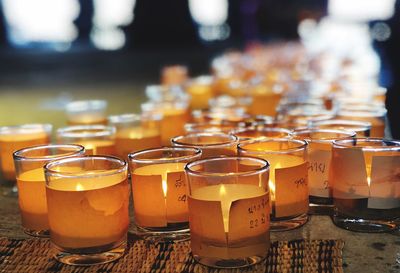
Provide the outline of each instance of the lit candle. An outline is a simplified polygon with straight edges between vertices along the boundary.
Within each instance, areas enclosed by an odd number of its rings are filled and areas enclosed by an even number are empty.
[[[106,114],[107,102],[103,100],[84,100],[82,101],[74,101],[67,104],[66,109],[67,120],[69,125],[90,125],[103,124],[103,125],[107,123]]]
[[[266,83],[259,83],[250,87],[250,90],[252,98],[252,103],[250,107],[250,113],[254,115],[265,115],[276,116],[276,109],[280,101],[282,96],[282,92],[277,87],[277,85],[271,86]]]
[[[189,81],[186,85],[186,90],[190,96],[190,109],[207,109],[209,100],[213,97],[214,91],[213,82],[213,78],[210,76],[200,76]]]

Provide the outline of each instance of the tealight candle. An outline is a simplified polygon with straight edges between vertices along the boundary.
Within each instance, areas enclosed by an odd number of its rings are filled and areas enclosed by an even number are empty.
[[[263,115],[276,116],[276,109],[282,97],[282,91],[276,88],[276,86],[271,86],[266,83],[259,83],[250,87],[250,91],[252,98],[252,103],[250,107],[249,112],[254,115]]]
[[[305,224],[308,219],[307,215],[309,202],[308,199],[308,178],[307,143],[302,140],[296,140],[275,138],[275,139],[256,140],[238,144],[239,155],[244,155],[266,159],[270,164],[270,176],[269,181],[271,208],[271,230],[280,231],[293,229]]]
[[[153,115],[147,114],[149,115],[123,114],[125,115],[109,116],[109,124],[117,129],[116,130],[115,145],[116,155],[123,159],[127,158],[128,154],[137,151],[161,146],[161,135],[160,128],[161,116],[153,114]]]
[[[352,131],[320,129],[306,129],[304,130],[295,130],[292,134],[294,138],[307,141],[309,145],[308,152],[309,167],[308,171],[309,191],[309,199],[311,204],[316,206],[327,205],[332,205],[332,194],[331,183],[329,180],[329,173],[331,158],[332,141],[339,139],[350,139],[355,137],[356,133]]]
[[[333,182],[334,213],[332,217],[334,223],[340,227],[348,230],[364,232],[386,232],[398,229],[398,224],[396,224],[400,214],[400,178],[399,174],[400,166],[400,141],[375,138],[357,138],[349,140],[337,140],[333,143],[331,168],[330,173],[330,178]]]
[[[195,134],[190,134],[176,137],[172,139],[173,146],[182,147],[192,147],[199,148],[202,152],[202,158],[214,157],[223,156],[232,156],[237,154],[237,150],[238,138],[233,135],[221,133],[193,133]]]
[[[266,257],[270,245],[269,228],[269,215],[270,211],[268,185],[269,166],[267,161],[261,159],[245,157],[222,157],[195,161],[188,164],[185,168],[189,184],[189,207],[191,242],[191,248],[194,259],[203,264],[215,267],[241,267],[251,265],[260,261]]]
[[[57,142],[65,144],[77,144],[81,145],[85,147],[86,154],[91,155],[115,155],[115,131],[116,131],[115,127],[110,127],[102,125],[89,125],[85,126],[71,126],[57,129]]]
[[[107,102],[103,100],[84,100],[82,101],[75,101],[71,102],[66,105],[66,109],[67,121],[69,125],[87,125],[106,124],[107,122],[106,116]]]
[[[48,124],[24,124],[26,125],[14,126],[10,126],[0,127],[0,146],[1,168],[4,179],[10,181],[15,181],[15,169],[13,161],[13,153],[17,150],[27,147],[37,145],[46,144],[50,143],[50,137],[52,129],[52,125]]]
[[[50,231],[50,239],[53,245],[52,251],[57,260],[66,264],[84,266],[109,262],[118,259],[125,253],[129,220],[129,186],[127,176],[127,162],[114,157],[102,156],[84,156],[82,157],[64,158],[53,161],[45,165],[46,189],[48,216]]]
[[[84,147],[79,145],[62,145],[50,144],[30,147],[19,150],[14,153],[14,161],[16,169],[16,174],[18,190],[18,198],[21,215],[22,225],[26,234],[34,236],[47,236],[49,227],[47,217],[47,207],[45,183],[45,178],[43,166],[50,161],[67,157],[84,155]]]
[[[181,101],[175,102],[148,102],[141,105],[144,114],[162,114],[161,127],[161,139],[162,145],[166,146],[170,145],[171,139],[176,136],[184,133],[184,125],[188,122],[190,117],[189,110],[187,102]]]
[[[214,81],[212,76],[201,76],[192,79],[186,84],[185,88],[187,92],[190,96],[190,109],[207,109],[209,100],[213,97],[214,93]]]
[[[151,238],[158,235],[162,239],[166,240],[187,238],[188,219],[187,198],[187,185],[184,170],[186,163],[200,158],[202,152],[198,149],[192,148],[185,148],[165,147],[163,148],[151,149],[129,154],[129,160],[131,172],[134,207],[135,223],[138,229],[144,232],[146,238]]]

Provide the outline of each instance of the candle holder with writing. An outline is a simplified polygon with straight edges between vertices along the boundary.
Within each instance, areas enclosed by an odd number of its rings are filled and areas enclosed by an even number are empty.
[[[260,139],[267,138],[282,138],[289,137],[291,132],[290,130],[284,128],[272,127],[250,127],[246,128],[233,130],[231,133],[238,137],[240,142],[244,142],[244,141]]]
[[[189,184],[189,207],[191,242],[191,249],[195,260],[207,266],[223,268],[242,267],[254,264],[266,258],[270,244],[269,229],[270,225],[269,216],[270,211],[268,179],[269,175],[269,163],[262,159],[246,157],[221,157],[196,161],[188,164],[185,168]]]
[[[337,114],[337,118],[341,119],[352,120],[371,122],[370,137],[374,137],[383,138],[385,133],[385,125],[386,127],[385,119],[387,111],[385,108],[375,108],[371,109],[340,109]]]
[[[121,115],[109,116],[109,125],[116,127],[115,147],[116,155],[122,158],[127,159],[129,153],[161,146],[161,135],[160,128],[161,116],[154,114],[141,115],[133,114],[125,114]]]
[[[172,140],[173,146],[180,147],[192,147],[199,148],[202,152],[202,158],[214,157],[223,156],[233,156],[237,154],[237,149],[238,139],[235,135],[220,133],[197,133],[174,137]]]
[[[156,241],[160,241],[183,240],[188,238],[188,221],[187,194],[187,187],[186,178],[184,172],[184,167],[187,163],[200,158],[201,154],[201,150],[194,148],[168,147],[151,149],[129,154],[129,160],[131,172],[135,221],[138,234],[149,240]]]
[[[141,105],[142,111],[145,115],[152,114],[158,114],[162,116],[161,123],[161,137],[162,145],[169,146],[172,138],[178,135],[184,134],[184,125],[188,122],[190,117],[188,103],[187,101],[163,102],[147,102]]]
[[[297,140],[278,138],[273,139],[257,140],[242,143],[238,145],[239,155],[256,157],[266,159],[270,164],[270,176],[269,180],[271,211],[271,231],[277,231],[290,230],[304,225],[308,220],[307,212],[309,204],[308,195],[308,178],[307,143],[302,140]]]
[[[308,152],[308,158],[309,164],[308,171],[309,193],[309,198],[313,214],[314,213],[324,213],[324,208],[330,207],[331,209],[333,203],[331,186],[329,180],[329,173],[331,157],[332,144],[335,139],[347,139],[355,137],[356,133],[351,131],[320,129],[306,129],[304,130],[295,130],[292,134],[294,138],[307,141],[309,145]]]
[[[11,187],[7,187],[4,191],[4,195],[17,195],[17,188],[15,184],[16,177],[13,159],[13,153],[17,150],[27,147],[37,145],[46,144],[50,143],[50,138],[52,129],[52,125],[48,124],[23,124],[25,125],[13,126],[8,126],[0,127],[0,160],[2,176],[8,182]]]
[[[339,130],[344,130],[356,132],[356,137],[370,137],[371,123],[366,121],[348,120],[344,120],[332,119],[330,120],[325,120],[312,122],[310,126],[312,128],[324,129]]]
[[[77,144],[81,145],[85,147],[86,154],[91,155],[115,155],[115,134],[116,130],[115,127],[111,127],[102,125],[89,125],[85,126],[71,126],[57,129],[57,139],[58,143],[67,144]]]
[[[50,161],[67,157],[84,155],[84,147],[79,145],[50,144],[30,147],[19,150],[13,153],[16,172],[18,191],[19,206],[21,215],[21,219],[24,232],[30,235],[44,237],[49,235],[49,229],[47,217],[47,206],[46,195],[45,178],[43,166]]]
[[[54,256],[59,261],[66,264],[84,266],[106,263],[120,258],[125,253],[129,220],[129,186],[127,176],[127,162],[114,157],[104,156],[82,156],[55,160],[45,165],[46,191],[48,210],[48,218],[50,230],[50,239],[52,243]]]
[[[334,209],[333,222],[338,226],[348,230],[364,232],[381,232],[390,231],[398,228],[398,221],[400,217],[400,141],[375,138],[359,138],[350,140],[337,140],[333,142],[332,159],[330,171],[330,179],[333,183],[333,193]]]
[[[71,102],[66,105],[66,111],[67,121],[69,125],[92,125],[101,124],[105,125],[107,123],[106,114],[107,105],[107,101],[101,100],[84,100],[82,101],[75,101]]]

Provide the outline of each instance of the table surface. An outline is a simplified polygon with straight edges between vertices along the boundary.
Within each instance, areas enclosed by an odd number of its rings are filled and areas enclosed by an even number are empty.
[[[322,216],[312,215],[308,223],[302,227],[292,231],[271,233],[271,240],[314,239],[341,239],[345,241],[343,257],[343,264],[344,272],[386,273],[391,273],[400,272],[400,234],[377,234],[357,233],[344,230],[333,225],[329,216]],[[12,238],[29,238],[23,232],[21,226],[17,197],[12,197],[0,195],[0,236]],[[1,193],[6,189],[4,187],[0,187]]]

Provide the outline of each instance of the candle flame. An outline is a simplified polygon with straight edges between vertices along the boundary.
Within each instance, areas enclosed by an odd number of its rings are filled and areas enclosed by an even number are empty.
[[[76,191],[83,191],[84,189],[84,188],[79,182],[76,186]]]
[[[163,192],[165,199],[167,196],[167,189],[168,189],[167,185],[167,181],[163,179],[162,182],[162,186]]]
[[[371,183],[371,178],[369,177],[367,177],[367,182],[369,187]]]
[[[221,196],[226,195],[226,190],[224,185],[222,184],[221,184],[219,192]]]
[[[271,201],[275,201],[275,183],[271,180],[269,180],[269,187],[270,191]]]

